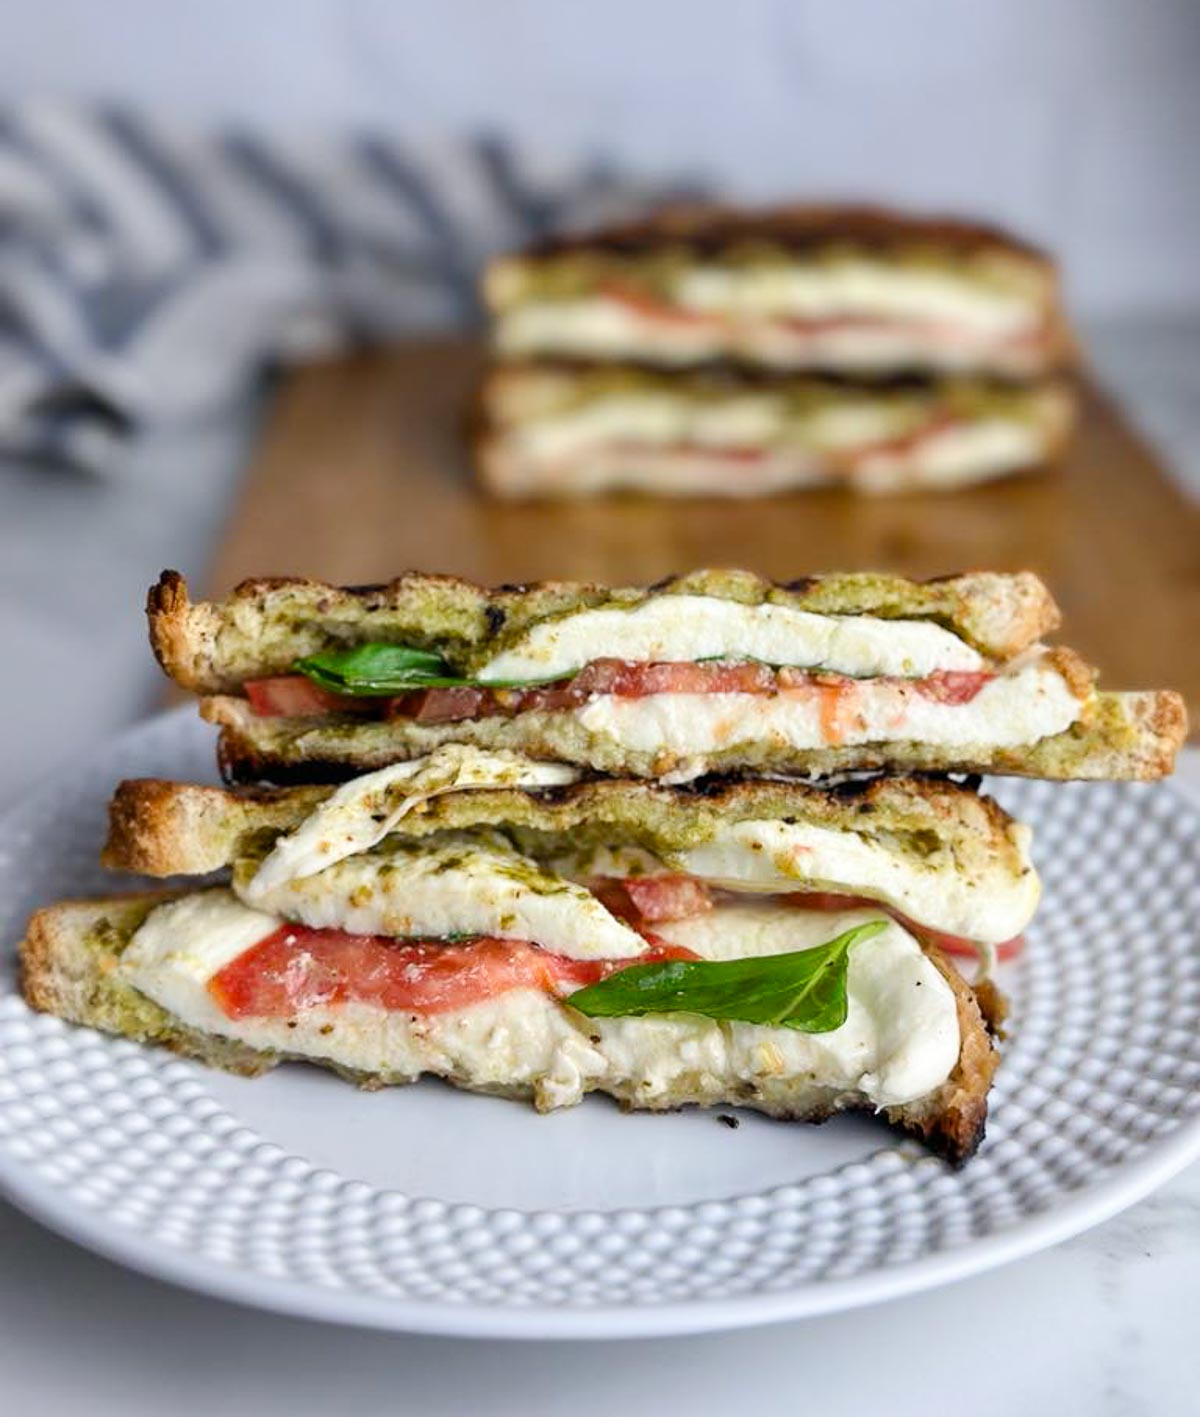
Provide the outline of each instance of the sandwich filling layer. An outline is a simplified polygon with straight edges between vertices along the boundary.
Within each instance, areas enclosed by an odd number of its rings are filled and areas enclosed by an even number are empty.
[[[731,359],[782,369],[904,369],[930,366],[943,370],[993,369],[999,372],[1031,372],[1040,368],[1047,337],[1039,310],[1022,304],[1019,312],[1005,306],[998,319],[884,313],[854,313],[843,309],[829,314],[774,314],[748,307],[717,311],[657,301],[632,291],[615,289],[578,298],[525,303],[499,316],[494,325],[495,346],[502,354],[527,357],[548,355],[589,359],[636,359],[681,366]]]
[[[1065,674],[1058,658],[1038,648],[996,671],[989,668],[937,669],[917,678],[910,674],[921,662],[919,646],[906,651],[881,647],[877,663],[898,663],[907,673],[866,677],[775,668],[750,659],[651,663],[597,660],[566,680],[551,679],[556,662],[573,654],[548,625],[545,641],[496,658],[484,672],[533,675],[541,664],[549,681],[537,687],[492,688],[482,678],[450,688],[414,689],[377,697],[337,695],[296,675],[252,682],[246,686],[251,712],[258,717],[298,718],[349,715],[436,724],[520,715],[571,715],[586,734],[636,753],[700,759],[749,744],[766,744],[793,751],[904,741],[948,749],[984,744],[1000,749],[1031,744],[1064,732],[1081,718],[1089,689]],[[955,656],[960,663],[981,664],[976,652],[959,640]],[[695,638],[703,642],[704,626],[695,626]]]
[[[548,457],[525,446],[522,439],[504,436],[484,453],[490,489],[505,496],[576,495],[614,489],[687,495],[750,496],[809,486],[850,483],[865,491],[888,491],[906,487],[950,487],[1036,466],[1051,454],[1051,441],[1037,428],[1015,421],[995,419],[971,425],[937,425],[924,434],[836,454],[792,446],[730,448],[696,444],[669,446],[617,441],[564,456]]]
[[[830,256],[819,260],[767,259],[720,262],[660,258],[625,267],[586,254],[556,262],[500,262],[488,273],[487,288],[497,348],[508,355],[565,355],[597,359],[631,357],[671,364],[691,364],[733,357],[786,367],[830,366],[959,367],[1037,360],[1054,339],[1048,324],[1050,290],[1042,273],[996,259],[959,271],[952,264]]]
[[[446,761],[489,760],[469,749],[443,748],[420,764],[400,764],[351,780],[322,802],[300,826],[277,839],[265,859],[246,859],[236,863],[233,889],[250,905],[316,928],[336,927],[356,933],[439,938],[460,932],[513,940],[533,939],[552,952],[575,959],[633,958],[643,954],[646,942],[628,922],[629,908],[610,909],[606,886],[623,883],[627,896],[634,896],[634,924],[681,918],[709,910],[713,892],[796,897],[832,893],[881,903],[911,926],[982,947],[997,946],[1019,937],[1037,908],[1041,884],[1029,860],[1029,829],[1018,822],[1008,822],[1005,846],[1011,854],[982,875],[964,869],[947,840],[929,835],[855,831],[797,819],[719,821],[693,842],[654,850],[632,839],[607,838],[596,843],[494,827],[443,831],[410,839],[394,834],[404,821],[378,811],[398,783],[407,793],[415,780],[436,778]]]
[[[683,389],[662,388],[660,376],[622,369],[606,382],[598,370],[579,375],[523,369],[495,380],[485,400],[490,423],[480,447],[483,472],[493,489],[503,494],[580,493],[614,487],[736,496],[834,480],[883,489],[910,484],[949,485],[1044,462],[1058,447],[1072,418],[1069,396],[1060,388],[1042,385],[1029,391],[951,384],[916,390],[882,390],[860,395],[800,381],[769,390],[692,377]]]
[[[532,1093],[541,1108],[570,1105],[595,1088],[651,1108],[742,1095],[800,1115],[858,1094],[877,1107],[897,1106],[925,1096],[947,1080],[959,1056],[960,1034],[954,993],[911,935],[893,921],[851,947],[846,964],[846,1017],[841,1026],[819,1033],[677,1013],[640,1017],[588,1017],[571,1008],[569,996],[599,974],[620,977],[612,962],[582,967],[528,940],[515,946],[479,937],[446,943],[290,927],[279,916],[248,907],[227,892],[211,890],[157,908],[135,934],[118,967],[123,979],[188,1026],[264,1049],[328,1062],[396,1082],[430,1071],[483,1090]],[[871,911],[811,912],[775,902],[728,903],[687,919],[658,925],[656,959],[757,960],[822,946],[833,935],[878,918]]]
[[[1004,747],[1033,743],[1065,731],[1079,718],[1082,702],[1055,666],[1035,657],[986,679],[966,700],[926,692],[902,680],[843,680],[760,696],[732,693],[654,695],[638,699],[601,695],[576,711],[584,729],[616,740],[634,751],[655,752],[668,748],[685,756],[702,756],[744,741],[769,741],[794,750],[905,740],[950,748],[982,742]]]

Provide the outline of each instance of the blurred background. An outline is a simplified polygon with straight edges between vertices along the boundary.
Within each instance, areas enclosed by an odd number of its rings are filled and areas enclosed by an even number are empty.
[[[152,0],[53,0],[8,8],[0,53],[0,87],[9,103],[52,98],[118,101],[163,119],[211,127],[236,122],[309,148],[352,126],[435,144],[450,135],[492,134],[559,164],[599,155],[620,169],[653,180],[700,176],[743,198],[761,200],[811,191],[964,210],[1012,224],[1061,255],[1076,308],[1099,315],[1149,308],[1172,313],[1200,302],[1200,192],[1191,140],[1200,127],[1200,21],[1192,0],[907,0],[744,0],[734,7],[675,0],[611,0],[602,6],[537,0],[406,0],[274,0],[157,4]],[[472,194],[446,192],[445,202],[467,218]]]

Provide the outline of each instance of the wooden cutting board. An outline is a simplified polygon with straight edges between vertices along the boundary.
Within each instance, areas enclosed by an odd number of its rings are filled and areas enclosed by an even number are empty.
[[[209,578],[208,592],[218,596],[249,575],[300,574],[351,585],[383,580],[409,567],[457,573],[488,583],[567,577],[636,584],[699,565],[741,565],[780,579],[831,569],[882,568],[921,578],[967,568],[1034,569],[1050,583],[1067,619],[1065,640],[1102,667],[1111,688],[1176,687],[1187,695],[1193,723],[1200,721],[1200,513],[1188,503],[1106,396],[1087,386],[1080,433],[1064,467],[1052,474],[1014,479],[964,491],[870,499],[830,490],[752,502],[613,500],[596,503],[521,506],[488,503],[473,492],[463,442],[465,411],[482,363],[477,345],[445,340],[380,351],[299,369],[287,377],[250,467]]]

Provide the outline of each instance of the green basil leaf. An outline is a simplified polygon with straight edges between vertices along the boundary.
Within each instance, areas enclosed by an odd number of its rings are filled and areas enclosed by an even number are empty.
[[[294,668],[322,687],[341,694],[372,696],[383,696],[426,687],[459,687],[469,682],[454,674],[449,665],[437,653],[407,646],[380,644],[365,644],[342,650],[329,650],[297,661]]]
[[[425,688],[446,687],[476,687],[499,688],[522,687],[553,682],[560,678],[517,681],[483,681],[455,674],[451,666],[437,653],[408,646],[373,643],[345,649],[329,650],[296,661],[293,668],[323,688],[338,694],[361,696],[387,696]]]
[[[631,966],[567,996],[569,1006],[590,1017],[643,1016],[647,1014],[686,1012],[716,1019],[784,1027],[807,1033],[828,1033],[844,1024],[848,1011],[847,982],[848,956],[852,946],[886,929],[886,920],[874,920],[850,929],[821,945],[798,952],[722,961],[679,960]]]

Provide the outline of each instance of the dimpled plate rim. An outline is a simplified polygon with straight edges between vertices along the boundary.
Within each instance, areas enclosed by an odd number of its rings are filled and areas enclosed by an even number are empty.
[[[1149,999],[1171,998],[1171,1037],[1193,1039],[1177,1061],[1167,1113],[1160,1106],[1136,1143],[1112,1126],[1113,1110],[1082,1131],[1109,1130],[1108,1150],[1086,1158],[1090,1170],[1065,1165],[1062,1184],[1029,1215],[1000,1214],[992,1233],[965,1236],[942,1250],[845,1274],[760,1287],[746,1292],[608,1303],[514,1302],[378,1294],[362,1287],[278,1277],[233,1259],[212,1259],[112,1216],[100,1205],[83,1200],[12,1143],[6,1127],[0,1127],[0,1191],[34,1218],[87,1248],[145,1274],[243,1304],[304,1317],[377,1328],[448,1335],[537,1339],[644,1337],[734,1328],[849,1309],[961,1279],[1045,1248],[1097,1224],[1137,1201],[1200,1155],[1200,1113],[1195,1085],[1200,1074],[1200,1012],[1194,944],[1184,940],[1178,957],[1159,954],[1154,965],[1171,964],[1173,988],[1155,988]],[[529,1229],[547,1246],[565,1230],[594,1235],[630,1219],[639,1221],[630,1238],[654,1227],[678,1233],[681,1217],[699,1211],[762,1217],[782,1196],[831,1198],[870,1190],[906,1174],[921,1175],[925,1204],[952,1208],[974,1170],[951,1174],[903,1144],[880,1147],[869,1159],[790,1186],[715,1202],[614,1213],[480,1212],[478,1207],[394,1197],[403,1208],[470,1213],[468,1226],[502,1215]],[[83,771],[96,781],[138,771],[164,773],[163,762],[191,757],[186,774],[195,777],[199,728],[189,707],[150,720],[89,755]],[[1173,867],[1180,864],[1185,879],[1170,881],[1174,899],[1200,890],[1200,818],[1180,796],[1163,786],[1115,789],[1136,794],[1159,810],[1137,813],[1138,819],[1176,833]],[[70,772],[0,819],[0,879],[17,880],[28,855],[47,841],[35,828],[57,798],[84,803]],[[1009,1147],[1082,1146],[1080,1133],[1065,1143],[1039,1114],[1058,1095],[1043,1088],[1040,1102],[1021,1109],[1016,1134],[993,1112],[992,1135],[973,1168],[984,1166],[990,1153]],[[166,1056],[43,1019],[57,1045],[46,1048],[48,1064],[81,1038],[117,1057]],[[1039,805],[1052,802],[1043,784],[993,784],[991,789],[1039,826]],[[0,1040],[6,1020],[37,1020],[14,995],[10,969],[0,983]],[[1031,1018],[1056,1006],[1044,988],[1055,979],[1042,954],[1043,993],[1027,998]],[[1111,822],[1100,838],[1121,849],[1129,865],[1130,837]],[[0,1124],[18,1108],[23,1094],[0,1091]],[[1162,1083],[1126,1070],[1135,1096],[1144,1097],[1150,1083],[1161,1093]],[[1008,1167],[1016,1176],[1032,1174],[1018,1150]],[[1147,1067],[1159,1054],[1142,1044],[1132,1050]],[[12,901],[0,899],[7,934],[13,931]],[[1014,986],[1018,1010],[1030,982],[1018,976]],[[1075,1038],[1096,1038],[1073,1014]],[[1011,1049],[1018,1054],[1023,1042],[1017,1013]],[[1124,1032],[1104,1052],[1109,1060],[1124,1047]],[[1066,1075],[1073,1107],[1082,1084]],[[338,1192],[371,1190],[353,1181],[341,1183]],[[195,1067],[172,1059],[160,1066],[190,1071]],[[1098,930],[1098,921],[1084,918],[1080,932]],[[999,1104],[1017,1116],[1017,1102],[1006,1098]],[[703,1268],[714,1256],[700,1253],[695,1262]],[[1074,869],[1095,850],[1072,859]],[[1099,831],[1100,813],[1088,818]],[[1079,789],[1054,787],[1055,795]]]

